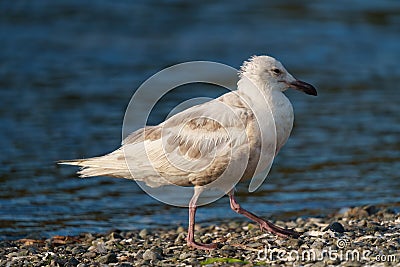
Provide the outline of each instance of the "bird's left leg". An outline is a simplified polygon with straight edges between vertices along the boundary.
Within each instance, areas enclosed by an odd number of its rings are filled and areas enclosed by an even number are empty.
[[[218,247],[216,243],[208,244],[197,243],[194,239],[195,216],[195,215],[197,208],[196,203],[199,197],[203,190],[202,189],[198,187],[194,187],[194,194],[192,198],[189,203],[189,222],[187,240],[187,245],[190,247],[207,250],[212,250]]]
[[[242,208],[241,207],[236,201],[234,197],[234,189],[233,189],[228,193],[230,200],[230,205],[232,209],[233,210],[238,213],[243,215],[248,218],[259,224],[261,229],[272,233],[282,237],[287,237],[291,236],[295,237],[299,237],[300,235],[299,233],[293,230],[282,228],[278,226],[277,226],[270,222],[261,218],[250,212]]]

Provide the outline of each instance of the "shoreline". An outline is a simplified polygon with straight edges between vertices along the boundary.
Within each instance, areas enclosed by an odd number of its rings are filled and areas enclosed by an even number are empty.
[[[47,239],[23,239],[12,241],[0,241],[0,266],[126,266],[268,266],[272,265],[303,266],[363,266],[367,265],[382,266],[391,266],[400,265],[400,215],[384,205],[356,207],[322,217],[297,218],[296,220],[272,221],[278,225],[296,230],[303,233],[298,239],[289,238],[285,239],[260,231],[258,226],[246,220],[238,220],[207,226],[196,225],[195,238],[204,243],[216,242],[220,245],[215,251],[202,251],[186,247],[186,228],[182,227],[161,229],[146,229],[127,231],[115,230],[105,234],[82,233],[76,236],[57,236]]]

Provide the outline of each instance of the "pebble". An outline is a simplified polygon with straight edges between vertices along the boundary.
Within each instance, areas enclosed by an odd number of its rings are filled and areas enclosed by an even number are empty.
[[[334,232],[340,233],[344,233],[345,231],[345,230],[342,224],[338,222],[334,222],[332,223],[325,228],[324,231],[331,230]]]
[[[102,256],[101,255],[98,259],[98,261],[101,263],[116,263],[118,262],[117,255],[114,253],[109,253],[109,254]]]
[[[294,248],[298,248],[301,244],[301,240],[299,239],[292,238],[288,240],[286,244],[288,246]]]
[[[372,205],[365,207],[364,210],[367,211],[368,215],[372,215],[377,213],[379,210],[376,206]]]
[[[349,209],[344,213],[344,217],[353,218],[365,218],[369,216],[368,212],[362,207],[354,207],[356,208]]]
[[[239,223],[237,222],[232,221],[234,222],[229,222],[228,227],[231,229],[237,229],[239,227]]]
[[[147,229],[143,229],[139,232],[139,236],[143,239],[145,239],[146,238],[148,234],[148,230]]]
[[[94,241],[92,246],[87,249],[90,251],[95,251],[99,253],[106,253],[107,251],[107,250],[103,241]]]
[[[109,237],[111,240],[116,240],[123,239],[123,235],[122,237],[119,233],[113,232],[112,232]]]
[[[316,240],[311,246],[311,248],[315,248],[322,249],[324,246],[324,242],[320,241],[321,240]]]
[[[194,255],[191,253],[184,252],[180,254],[179,257],[180,260],[186,259],[191,257]]]
[[[254,243],[247,244],[247,246],[253,248],[261,247],[264,245],[262,243],[258,242]]]
[[[212,251],[205,251],[188,248],[186,244],[186,228],[180,226],[175,228],[129,231],[122,231],[116,230],[107,234],[82,234],[66,244],[59,243],[53,244],[51,238],[43,242],[34,242],[29,241],[29,245],[25,245],[27,241],[0,241],[0,266],[71,266],[86,267],[121,266],[125,267],[138,266],[276,266],[362,266],[366,265],[374,266],[378,263],[373,261],[375,256],[384,254],[395,255],[400,259],[400,236],[399,232],[400,224],[400,215],[392,210],[379,208],[378,206],[349,208],[344,212],[318,218],[299,218],[294,221],[280,221],[281,225],[287,228],[301,229],[303,233],[298,239],[292,238],[286,239],[277,237],[260,230],[257,224],[253,224],[248,221],[231,221],[210,226],[197,227],[194,239],[219,243],[219,249]],[[333,259],[326,257],[322,260],[298,262],[291,262],[280,259],[272,260],[268,258],[260,259],[258,252],[266,248],[289,252],[294,251],[300,253],[312,250],[321,251],[331,248],[337,250],[344,249],[343,246],[361,251],[368,250],[372,253],[368,260],[362,262],[348,261],[339,258]],[[239,260],[246,263],[230,263],[228,259]],[[343,239],[342,243],[338,244],[338,239]],[[323,226],[325,231],[321,231]]]
[[[149,249],[145,251],[142,256],[143,260],[154,260],[152,261],[159,259],[161,259],[161,256],[157,253]]]
[[[186,240],[186,237],[185,233],[181,232],[181,234],[180,232],[174,241],[175,244],[180,244]]]
[[[70,258],[66,264],[66,266],[72,266],[70,267],[74,266],[76,266],[80,263],[79,262],[76,258],[72,257],[73,258]]]
[[[180,226],[179,226],[176,231],[176,233],[179,233],[177,234],[181,233],[185,233],[186,231],[184,227]]]

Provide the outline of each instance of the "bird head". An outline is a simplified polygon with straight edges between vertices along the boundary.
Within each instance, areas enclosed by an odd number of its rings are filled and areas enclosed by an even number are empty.
[[[317,92],[315,88],[311,84],[298,80],[291,75],[284,67],[279,61],[272,57],[268,56],[252,56],[249,60],[244,62],[242,66],[239,74],[241,79],[246,78],[252,82],[259,88],[263,90],[275,90],[284,91],[291,88],[301,91],[307,94],[316,96]]]

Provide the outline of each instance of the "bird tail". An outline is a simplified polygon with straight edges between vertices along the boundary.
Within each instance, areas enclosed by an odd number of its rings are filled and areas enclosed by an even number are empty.
[[[122,155],[119,150],[111,153],[103,156],[96,157],[84,159],[62,160],[57,162],[58,164],[79,166],[81,168],[77,173],[81,178],[97,176],[108,176],[120,178],[130,178],[131,174],[127,166],[122,152]]]

